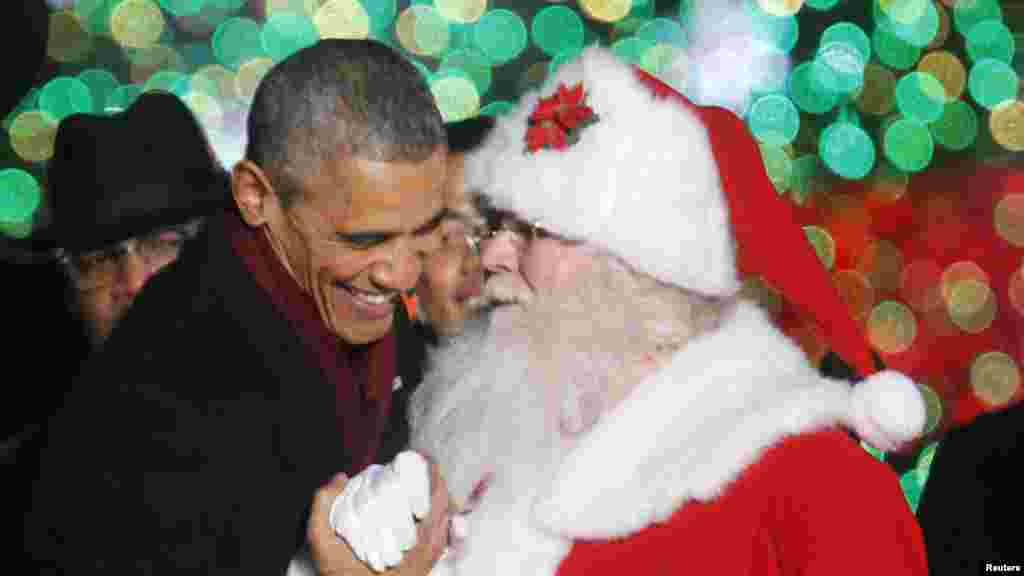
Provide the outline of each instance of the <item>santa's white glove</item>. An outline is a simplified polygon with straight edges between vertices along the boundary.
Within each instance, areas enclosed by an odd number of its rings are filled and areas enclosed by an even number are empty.
[[[400,564],[404,552],[415,546],[417,537],[415,520],[424,518],[430,510],[430,472],[428,462],[416,452],[406,451],[401,453],[388,466],[372,465],[348,481],[342,493],[335,498],[330,511],[329,520],[332,530],[349,544],[358,559],[371,567],[375,571],[380,572]]]

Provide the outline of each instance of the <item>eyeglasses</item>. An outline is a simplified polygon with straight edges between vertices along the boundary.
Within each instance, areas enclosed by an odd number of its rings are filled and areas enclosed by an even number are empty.
[[[561,235],[550,230],[538,221],[528,222],[522,220],[508,212],[499,212],[488,216],[488,223],[487,238],[493,238],[503,232],[508,232],[518,239],[528,242],[548,239],[568,244],[581,244],[582,240]]]
[[[172,261],[177,258],[181,248],[186,241],[197,236],[201,226],[201,218],[181,225],[161,229],[145,235],[128,239],[102,249],[78,254],[59,252],[58,259],[79,291],[89,291],[112,286],[127,256],[131,254],[137,255],[147,267],[156,268]]]

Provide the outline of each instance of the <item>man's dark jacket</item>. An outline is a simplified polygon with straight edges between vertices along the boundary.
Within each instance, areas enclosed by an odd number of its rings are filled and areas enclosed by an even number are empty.
[[[314,491],[340,471],[352,472],[351,456],[344,453],[336,421],[334,385],[326,382],[313,355],[274,306],[232,249],[227,229],[233,214],[212,218],[205,232],[186,247],[178,261],[153,278],[100,353],[88,362],[51,422],[25,523],[25,550],[35,566],[29,573],[88,574],[174,574],[180,573],[281,574],[300,545]],[[388,429],[376,461],[387,461],[406,443],[405,403],[415,381],[421,347],[401,309],[395,321],[401,376],[408,384],[393,395]]]
[[[1024,508],[1024,490],[1018,466],[1024,461],[1024,404],[1019,403],[999,412],[984,414],[966,426],[948,433],[941,441],[936,451],[918,509],[918,516],[925,540],[930,572],[934,576],[952,576],[998,572],[1002,565],[1021,566],[1024,562],[1024,547],[1018,527]],[[986,569],[986,564],[992,564],[996,570]]]

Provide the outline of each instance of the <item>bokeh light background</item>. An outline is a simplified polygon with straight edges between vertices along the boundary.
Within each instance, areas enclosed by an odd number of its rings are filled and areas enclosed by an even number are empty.
[[[222,163],[228,167],[241,157],[247,108],[259,79],[277,61],[321,38],[375,38],[405,52],[427,79],[447,120],[504,113],[521,94],[588,45],[599,43],[671,83],[699,103],[724,105],[741,114],[760,144],[767,169],[777,189],[797,206],[808,237],[883,361],[920,381],[929,399],[929,427],[933,435],[1021,399],[1021,342],[1024,325],[1024,168],[1017,154],[1024,151],[1024,103],[1020,96],[1018,41],[1024,25],[1024,4],[984,0],[45,0],[50,10],[46,68],[35,86],[3,120],[0,168],[0,235],[21,239],[48,222],[45,171],[59,120],[74,112],[109,113],[123,109],[144,90],[167,90],[179,96],[199,117]],[[815,360],[825,352],[815,327],[754,277],[747,285]]]

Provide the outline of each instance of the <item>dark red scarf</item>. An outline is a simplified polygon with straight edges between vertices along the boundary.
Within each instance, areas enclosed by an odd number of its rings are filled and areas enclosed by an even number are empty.
[[[391,406],[392,382],[396,375],[396,341],[393,332],[377,342],[366,345],[351,345],[329,331],[322,321],[313,298],[303,291],[281,263],[264,234],[258,229],[246,225],[236,213],[228,217],[228,227],[233,249],[239,255],[259,286],[265,291],[279,313],[283,315],[298,335],[301,341],[313,354],[326,381],[335,388],[337,421],[344,448],[352,467],[344,471],[351,476],[374,462]]]

